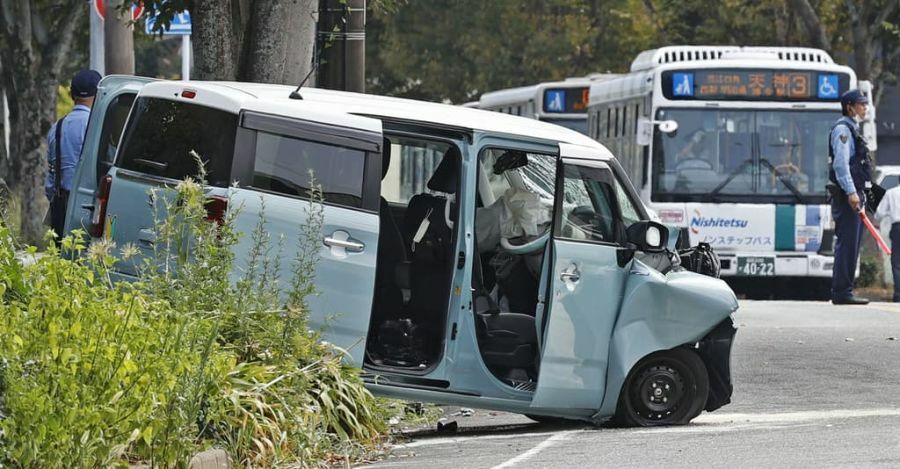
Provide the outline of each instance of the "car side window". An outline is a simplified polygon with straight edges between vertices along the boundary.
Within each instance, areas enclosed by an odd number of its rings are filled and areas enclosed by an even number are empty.
[[[617,232],[622,226],[617,218],[615,181],[608,169],[571,165],[564,165],[563,176],[563,201],[562,218],[558,237],[569,239],[613,243],[618,241],[621,235]]]
[[[135,99],[135,93],[124,93],[115,97],[108,105],[104,118],[101,133],[97,161],[111,163],[114,161],[116,152],[120,142],[121,135],[130,111]]]
[[[885,190],[890,189],[897,186],[900,182],[900,176],[896,175],[887,175],[882,179],[881,185]]]
[[[321,187],[325,202],[353,208],[362,208],[366,155],[365,151],[259,131],[256,136],[255,160],[251,187],[290,196],[308,197],[312,181]]]
[[[178,180],[199,175],[199,168],[194,153],[205,163],[207,184],[226,188],[230,182],[238,115],[205,106],[159,98],[141,97],[136,102],[123,137],[123,147],[118,158],[118,167],[154,176]]]

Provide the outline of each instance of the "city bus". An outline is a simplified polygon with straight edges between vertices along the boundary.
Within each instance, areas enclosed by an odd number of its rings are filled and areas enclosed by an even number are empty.
[[[829,295],[833,261],[833,225],[826,195],[830,127],[841,114],[839,97],[849,89],[858,87],[871,94],[867,81],[859,84],[852,68],[836,64],[826,51],[807,48],[716,46],[671,46],[643,52],[633,61],[629,74],[590,85],[588,112],[588,135],[607,146],[621,161],[645,203],[657,212],[662,222],[684,228],[691,244],[709,243],[721,258],[721,276],[738,289],[762,297],[781,289],[807,292],[824,299]],[[866,121],[862,132],[874,143],[874,124]]]
[[[547,82],[532,85],[489,92],[482,95],[478,101],[463,104],[463,106],[489,110],[531,118],[556,124],[587,134],[587,110],[589,91],[591,83],[603,81],[618,76],[613,74],[595,74],[582,77],[568,78],[563,81]]]

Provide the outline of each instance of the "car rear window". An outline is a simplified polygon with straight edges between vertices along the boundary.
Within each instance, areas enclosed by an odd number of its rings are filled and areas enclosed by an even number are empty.
[[[226,188],[230,183],[231,172],[238,115],[200,105],[157,98],[140,97],[136,100],[125,132],[117,166],[155,176],[179,180],[189,176],[194,177],[198,176],[198,165],[190,151],[196,152],[205,163],[208,184]]]

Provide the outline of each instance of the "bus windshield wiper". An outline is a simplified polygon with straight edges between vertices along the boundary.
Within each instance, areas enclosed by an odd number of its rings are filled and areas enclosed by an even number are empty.
[[[741,174],[748,165],[752,164],[753,161],[752,158],[744,161],[733,171],[729,175],[724,181],[717,186],[711,191],[710,195],[715,201],[715,197],[733,180],[740,174]]]
[[[798,202],[803,203],[803,196],[797,188],[789,179],[782,177],[780,173],[770,161],[764,158],[760,158],[760,162],[769,168],[775,178],[781,181],[789,190],[794,196]]]

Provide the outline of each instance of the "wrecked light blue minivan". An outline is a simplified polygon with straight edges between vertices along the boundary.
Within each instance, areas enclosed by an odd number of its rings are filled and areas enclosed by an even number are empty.
[[[676,263],[654,268],[651,257],[669,257],[669,231],[650,218],[611,152],[580,133],[538,121],[448,105],[316,89],[301,90],[302,99],[291,99],[288,86],[238,83],[157,81],[112,75],[101,82],[70,201],[66,230],[81,229],[151,255],[156,232],[150,194],[197,172],[192,150],[206,158],[210,195],[223,194],[237,181],[224,210],[241,207],[235,228],[250,233],[264,202],[267,229],[293,240],[304,210],[311,169],[324,192],[324,220],[316,283],[321,293],[311,300],[311,322],[323,328],[325,339],[347,350],[372,392],[393,397],[523,413],[535,419],[562,418],[600,422],[612,417],[627,425],[684,424],[731,401],[730,351],[735,331],[731,316],[739,304],[725,282],[679,268]],[[134,277],[141,255],[135,262],[117,264],[119,278]],[[235,258],[244,259],[252,241],[244,235]]]

